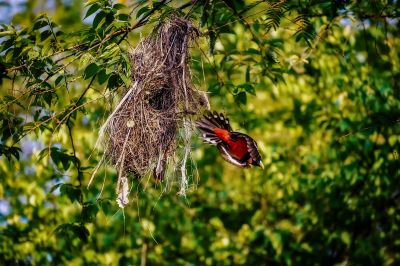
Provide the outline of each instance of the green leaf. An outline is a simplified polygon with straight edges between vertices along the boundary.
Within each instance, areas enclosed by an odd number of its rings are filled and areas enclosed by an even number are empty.
[[[93,14],[100,9],[100,6],[96,3],[92,5],[91,5],[87,11],[85,17],[84,15],[84,19],[88,17]]]
[[[41,32],[40,36],[40,40],[43,41],[49,38],[52,34],[51,30],[46,30],[42,32]]]
[[[90,234],[87,228],[82,224],[78,225],[74,225],[72,226],[72,230],[76,237],[77,236],[82,242],[86,243],[88,242],[88,238]]]
[[[103,84],[108,80],[109,76],[109,74],[108,76],[105,69],[101,69],[98,73],[97,79],[98,77],[98,82],[101,86]]]
[[[92,63],[90,64],[85,68],[84,75],[83,74],[84,79],[88,79],[92,77],[97,74],[97,73],[99,69],[99,68],[96,63]]]
[[[54,231],[58,236],[63,236],[67,234],[69,229],[70,227],[71,229],[72,224],[68,223],[64,224],[62,224],[58,225]]]
[[[246,50],[245,49],[244,54],[254,55],[258,55],[262,53],[258,50],[253,48],[250,48]]]
[[[99,2],[103,2],[105,1],[93,0],[87,0],[87,3],[86,1],[85,6],[88,6]]]
[[[55,232],[57,236],[62,237],[68,239],[71,237],[78,237],[82,242],[86,243],[88,242],[88,238],[90,234],[87,228],[82,224],[78,224],[66,223],[67,224],[62,224],[58,226],[57,227],[54,231]]]
[[[38,161],[42,160],[42,159],[50,154],[50,156],[52,160],[57,167],[62,168],[67,171],[71,164],[76,162],[77,158],[64,152],[66,151],[57,147],[51,147],[50,149],[46,148],[41,151],[38,156]]]
[[[108,80],[108,84],[107,85],[108,89],[112,90],[113,89],[120,86],[122,84],[122,80],[120,78],[118,74],[112,73],[109,78]]]
[[[16,104],[22,108],[26,108],[13,96],[9,95],[5,95],[2,100],[1,102],[5,104]]]
[[[136,18],[138,18],[145,13],[151,10],[150,9],[148,6],[145,6],[140,9],[138,11],[136,15]]]
[[[110,199],[99,199],[98,202],[99,205],[104,214],[107,215],[111,214],[111,208],[112,204]]]
[[[18,160],[20,159],[20,154],[22,151],[19,147],[11,146],[13,147],[9,147],[8,152],[13,156],[14,156],[15,159]]]
[[[221,88],[219,83],[217,82],[211,82],[208,88],[208,91],[212,93],[214,95],[219,95],[221,92]]]
[[[44,92],[41,96],[41,97],[47,105],[48,106],[50,107],[52,102],[53,96],[55,96],[52,91],[46,91],[48,92]]]
[[[126,7],[125,5],[120,3],[117,3],[113,5],[113,9],[118,10],[122,9]]]
[[[122,73],[119,75],[119,76],[122,81],[123,81],[126,86],[130,86],[129,85],[131,82],[130,77],[127,76]]]
[[[38,19],[40,20],[36,20],[32,28],[33,31],[36,30],[40,29],[44,27],[48,26],[48,22],[47,19]]]
[[[246,83],[250,82],[250,66],[248,66],[246,70],[245,77],[245,79]]]
[[[106,17],[106,13],[103,11],[101,11],[97,14],[96,15],[94,19],[93,18],[92,27],[95,29],[99,28],[98,27],[105,18]]]
[[[60,37],[65,34],[64,32],[58,29],[56,33],[54,34],[58,37]],[[62,40],[61,38],[60,42],[64,42],[63,38]]]
[[[120,14],[117,16],[118,20],[122,21],[126,21],[126,22],[130,20],[130,16],[127,14]]]
[[[210,1],[206,0],[204,4],[201,8],[201,26],[203,26],[207,23],[209,16],[209,2]]]
[[[19,154],[21,151],[21,149],[17,147],[13,146],[10,147],[5,145],[1,143],[0,144],[0,156],[4,155],[9,161],[12,159],[12,155],[16,160],[19,160],[20,157]]]
[[[15,34],[15,31],[0,31],[0,37],[10,36]]]
[[[61,185],[60,186],[60,191],[61,195],[65,195],[69,198],[71,202],[77,201],[78,202],[80,201],[81,193],[82,193],[80,188],[76,187],[71,184],[63,184]]]
[[[253,85],[249,83],[245,83],[240,85],[237,87],[242,88],[247,92],[251,94],[255,95],[255,89]]]
[[[82,213],[82,219],[84,223],[90,223],[94,221],[99,210],[99,206],[95,203],[90,202],[86,202],[83,204]]]
[[[247,102],[247,96],[245,92],[241,92],[234,96],[235,98],[235,102],[240,105],[245,105]]]
[[[105,52],[103,52],[100,56],[100,58],[104,58],[107,61],[108,65],[112,65],[111,60],[113,60],[117,62],[119,61],[118,58],[117,54],[121,53],[120,47],[114,43],[112,43],[106,47],[104,48]]]
[[[212,54],[214,53],[214,50],[217,37],[213,29],[209,29],[209,53]]]
[[[49,192],[49,194],[53,192],[57,189],[63,185],[63,183],[59,183],[57,184],[52,187],[51,188]]]
[[[63,80],[64,76],[62,75],[61,75],[57,77],[55,81],[55,86],[56,86]]]
[[[49,150],[50,149],[46,148],[41,151],[40,152],[38,155],[38,161],[42,160],[44,157],[48,156],[49,152]]]
[[[344,243],[348,246],[350,246],[351,242],[351,237],[349,233],[347,232],[342,232],[340,237],[343,242]]]

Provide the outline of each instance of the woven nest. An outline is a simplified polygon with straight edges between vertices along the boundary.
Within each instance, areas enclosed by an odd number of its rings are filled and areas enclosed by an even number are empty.
[[[128,202],[127,195],[129,190],[128,183],[128,177],[131,172],[135,177],[140,178],[151,173],[158,180],[163,180],[168,163],[175,161],[174,169],[181,168],[180,191],[183,195],[187,186],[186,163],[190,150],[190,138],[193,126],[190,115],[198,113],[202,107],[208,107],[208,100],[204,93],[195,89],[192,83],[189,65],[189,44],[200,35],[198,31],[188,20],[174,17],[162,23],[156,32],[141,41],[130,55],[132,66],[132,85],[101,128],[99,138],[105,148],[105,158],[118,170],[117,197],[118,204],[123,208]],[[183,151],[181,157],[177,160],[169,160],[176,157],[177,142],[182,142]],[[178,131],[184,133],[178,138]]]

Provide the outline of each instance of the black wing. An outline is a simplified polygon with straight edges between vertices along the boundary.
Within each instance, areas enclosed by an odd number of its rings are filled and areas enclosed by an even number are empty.
[[[230,131],[232,130],[228,118],[224,117],[224,115],[222,114],[208,112],[208,113],[204,115],[204,117],[196,122],[196,124],[197,128],[201,131],[202,135],[202,139],[207,143],[214,145],[216,145],[222,142],[215,134],[214,132],[214,128],[221,128]]]
[[[217,145],[218,150],[219,148],[220,153],[224,159],[230,163],[231,163],[242,168],[249,167],[247,160],[240,160],[235,158],[230,155],[229,150],[229,149],[226,144],[222,143],[221,143]]]
[[[249,136],[245,134],[237,132],[233,132],[232,131],[231,136],[233,140],[240,138],[242,138],[246,140],[247,148],[249,156],[248,159],[248,163],[254,165],[258,165],[261,161],[261,156],[258,149],[258,146],[254,139],[253,139]]]

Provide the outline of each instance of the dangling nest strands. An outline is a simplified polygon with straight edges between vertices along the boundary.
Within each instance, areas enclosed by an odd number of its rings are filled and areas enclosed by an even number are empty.
[[[177,145],[177,132],[182,130],[184,134],[182,141],[184,145],[183,155],[174,167],[181,167],[180,193],[184,195],[187,187],[186,164],[190,150],[190,140],[192,129],[191,121],[189,115],[198,113],[202,107],[208,107],[208,102],[206,94],[193,88],[189,66],[189,43],[199,36],[198,30],[187,20],[174,17],[162,23],[155,33],[141,41],[130,55],[132,64],[132,85],[103,125],[100,131],[99,140],[104,144],[105,152],[101,163],[107,159],[118,169],[117,200],[120,207],[124,207],[128,202],[128,174],[132,173],[139,178],[151,173],[159,180],[163,179],[168,161],[174,161],[169,159],[174,157]]]

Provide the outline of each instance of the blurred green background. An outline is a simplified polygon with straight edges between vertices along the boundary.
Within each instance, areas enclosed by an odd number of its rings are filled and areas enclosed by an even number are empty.
[[[400,258],[400,64],[399,1],[293,0],[268,1],[246,0],[142,1],[12,0],[0,2],[0,102],[0,265],[398,265]],[[158,185],[149,176],[140,181],[132,179],[129,205],[122,212],[115,202],[116,171],[110,167],[101,167],[89,189],[87,185],[94,168],[101,158],[101,151],[94,150],[99,128],[130,84],[130,63],[127,54],[141,39],[151,33],[160,22],[173,14],[187,16],[204,33],[192,46],[192,74],[195,87],[208,92],[212,109],[228,115],[234,129],[251,135],[258,143],[266,169],[239,169],[222,160],[216,148],[202,144],[196,135],[192,140],[192,161],[187,167],[192,176],[186,198],[176,194],[180,189],[175,183]],[[179,180],[178,172],[168,172],[169,180]]]

